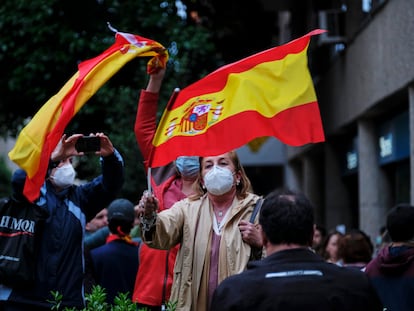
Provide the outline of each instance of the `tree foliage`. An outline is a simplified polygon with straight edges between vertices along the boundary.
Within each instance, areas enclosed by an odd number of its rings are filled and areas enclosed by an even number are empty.
[[[77,70],[77,63],[96,56],[114,43],[114,34],[107,26],[107,22],[120,31],[132,33],[156,40],[169,49],[170,60],[161,96],[160,114],[175,87],[184,87],[218,67],[220,60],[213,56],[215,48],[209,32],[205,27],[195,24],[189,24],[186,19],[177,15],[176,1],[143,0],[137,1],[103,0],[74,0],[70,1],[50,0],[3,0],[0,9],[0,30],[2,34],[0,45],[0,64],[2,71],[0,78],[1,101],[0,110],[0,136],[17,135],[26,120],[33,116],[44,103],[57,92]],[[138,96],[140,89],[145,87],[148,79],[146,72],[146,59],[139,58],[130,62],[109,80],[88,102],[73,119],[66,130],[67,134],[103,132],[109,135],[114,144],[124,156],[126,167],[126,182],[122,195],[135,201],[146,187],[145,174],[143,170],[141,154],[138,149],[133,131]],[[98,173],[98,162],[88,157],[81,157],[78,171],[80,179],[89,179]]]
[[[109,47],[114,41],[114,34],[107,26],[108,22],[119,31],[133,33],[158,41],[169,49],[170,59],[160,98],[159,116],[175,87],[183,88],[221,66],[273,46],[272,37],[277,22],[273,12],[264,10],[261,0],[246,2],[234,0],[219,1],[215,0],[148,0],[132,1],[110,0],[74,0],[70,1],[54,0],[3,0],[0,9],[0,29],[2,36],[0,43],[0,65],[2,69],[0,77],[0,136],[17,135],[23,126],[51,96],[55,95],[76,71],[79,62],[95,57]],[[137,58],[126,65],[105,84],[88,102],[73,119],[67,128],[66,133],[80,133],[103,132],[107,134],[125,158],[127,176],[122,195],[135,201],[146,186],[141,155],[136,144],[133,129],[139,90],[145,87],[148,80],[146,73],[146,59]],[[80,179],[89,179],[99,173],[98,161],[93,161],[91,157],[82,157],[78,169]]]

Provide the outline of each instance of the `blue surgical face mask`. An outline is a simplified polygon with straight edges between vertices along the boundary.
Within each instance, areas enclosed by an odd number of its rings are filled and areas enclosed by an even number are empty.
[[[199,171],[199,157],[195,156],[181,156],[177,158],[175,162],[177,169],[182,176],[185,177],[194,178],[198,175]]]

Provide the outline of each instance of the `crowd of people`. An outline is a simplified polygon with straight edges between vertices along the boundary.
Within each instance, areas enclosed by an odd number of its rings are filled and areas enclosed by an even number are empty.
[[[122,157],[105,134],[96,133],[101,145],[98,155],[102,165],[102,174],[84,185],[74,185],[76,173],[71,158],[84,155],[75,149],[76,142],[82,135],[63,136],[52,153],[46,178],[36,203],[47,215],[35,261],[36,271],[34,285],[23,288],[0,285],[0,311],[51,310],[51,292],[56,291],[62,294],[61,308],[84,309],[85,295],[94,284],[105,288],[107,302],[112,304],[119,293],[127,293],[138,309],[165,310],[167,302],[174,302],[176,310],[201,311],[220,310],[414,310],[414,262],[414,206],[401,203],[390,210],[385,229],[391,240],[376,252],[370,237],[361,230],[329,231],[315,223],[312,204],[304,194],[287,189],[276,189],[262,198],[254,193],[251,183],[235,151],[203,157],[181,156],[168,165],[151,170],[150,191],[137,195],[137,203],[118,196],[124,180],[124,165]],[[147,168],[152,149],[151,142],[155,134],[158,96],[166,70],[162,69],[151,74],[147,88],[141,91],[134,128],[137,142]],[[22,192],[25,173],[17,169],[12,182],[19,180],[19,188]],[[252,217],[257,207],[261,207],[256,217]],[[24,199],[21,193],[14,196]]]

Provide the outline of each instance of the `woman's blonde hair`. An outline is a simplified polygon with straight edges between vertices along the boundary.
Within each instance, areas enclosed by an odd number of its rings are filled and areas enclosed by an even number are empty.
[[[235,151],[228,152],[235,168],[235,172],[240,174],[240,183],[236,185],[236,194],[239,199],[245,198],[249,192],[253,192],[252,186],[250,181],[246,174],[244,169],[241,164],[237,154]],[[192,200],[196,200],[203,196],[207,191],[202,183],[201,170],[202,172],[202,161],[204,157],[199,158],[200,167],[199,176],[194,184],[195,190],[195,194],[189,197]]]

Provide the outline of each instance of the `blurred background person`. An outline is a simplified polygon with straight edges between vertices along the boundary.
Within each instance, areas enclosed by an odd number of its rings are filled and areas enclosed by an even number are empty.
[[[326,261],[331,263],[338,264],[340,259],[338,253],[338,245],[339,241],[343,236],[344,235],[340,232],[335,230],[330,232],[329,232],[325,238],[323,243],[321,253],[322,251],[322,256]]]
[[[107,294],[106,301],[110,304],[114,304],[114,298],[120,293],[129,293],[128,297],[132,299],[132,294],[139,265],[138,256],[138,244],[131,239],[130,232],[134,224],[135,216],[134,204],[126,199],[121,198],[113,201],[108,208],[108,225],[110,232],[106,244],[91,250],[91,256],[96,283],[104,288]]]
[[[110,232],[109,232],[107,216],[107,208],[104,208],[89,222],[86,224],[85,231],[85,237],[84,239],[85,245],[88,249],[92,249],[99,246],[104,245],[106,241],[106,239]]]
[[[322,248],[323,242],[326,236],[326,228],[319,224],[315,224],[314,231],[313,239],[312,243],[312,247],[315,251],[317,253],[321,255],[322,253]]]
[[[378,254],[366,267],[365,272],[370,278],[384,306],[384,310],[392,310],[405,311],[414,310],[414,224],[414,206],[405,203],[401,203],[393,207],[387,215],[386,224],[386,228],[390,237],[392,242],[387,246],[383,247]]]
[[[85,237],[87,237],[91,234],[95,232],[99,229],[108,225],[107,212],[107,208],[103,208],[102,210],[98,212],[94,218],[86,224],[85,229]]]
[[[379,253],[382,248],[388,246],[391,242],[391,240],[385,225],[380,228],[379,233],[376,237],[375,242],[375,256]]]
[[[374,248],[372,242],[370,238],[366,233],[361,230],[357,229],[353,229],[348,232],[339,240],[338,253],[340,260],[342,266],[355,268],[357,269],[364,270],[369,261],[372,259]]]

